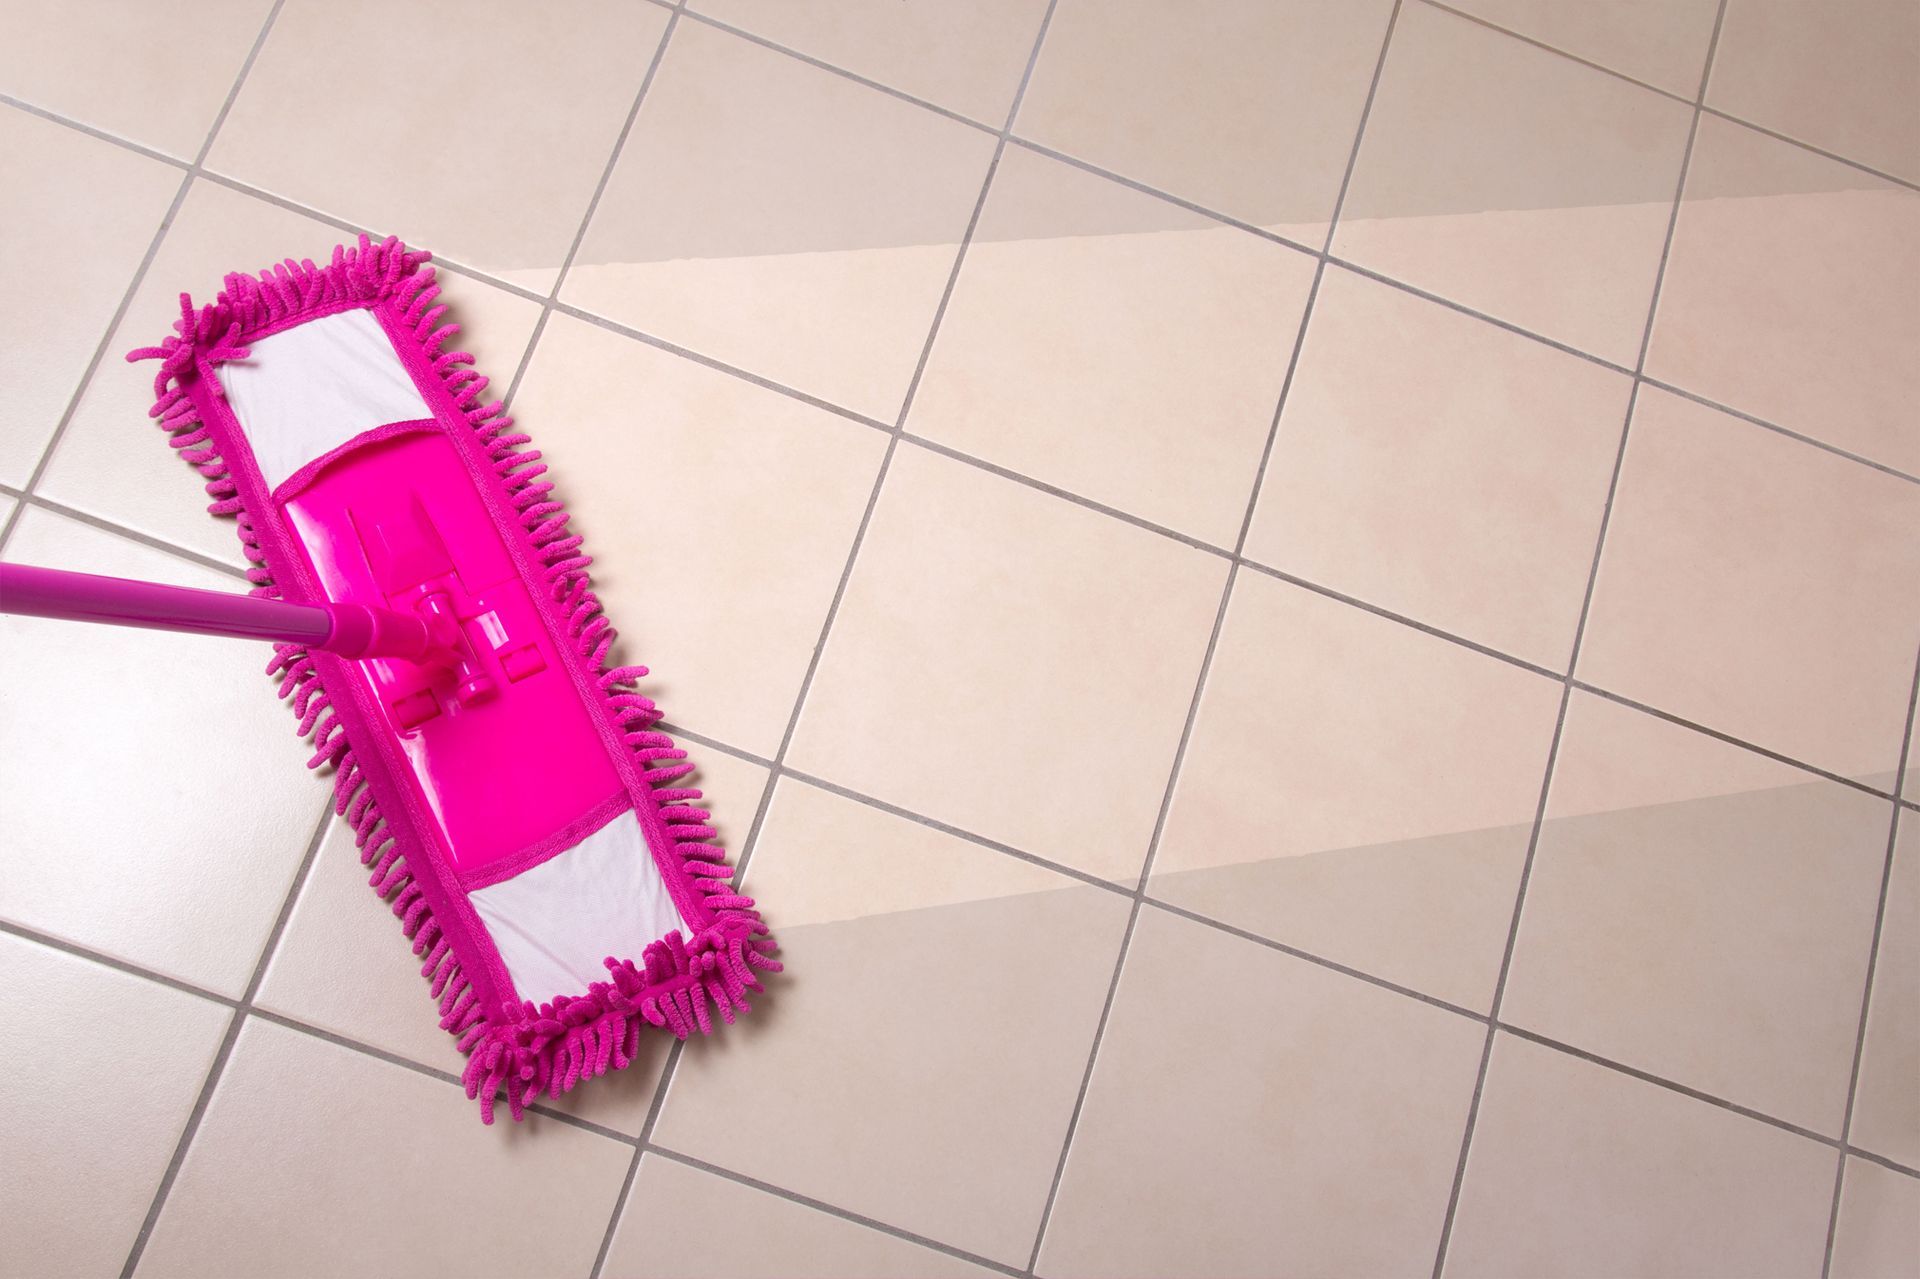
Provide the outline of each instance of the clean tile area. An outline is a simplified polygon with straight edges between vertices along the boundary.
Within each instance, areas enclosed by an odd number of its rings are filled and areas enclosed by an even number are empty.
[[[581,1279],[1293,1279],[1920,1279],[1920,4],[1899,0],[571,0],[551,4],[234,0],[170,7],[0,2],[0,560],[243,592],[241,543],[148,417],[155,366],[123,361],[236,272],[390,233],[434,253],[459,340],[539,450],[646,694],[657,699],[786,965],[737,1028],[684,1045],[649,1031],[629,1069],[484,1128],[400,922],[383,906],[254,642],[0,618],[0,1275],[223,1278],[424,1274]]]

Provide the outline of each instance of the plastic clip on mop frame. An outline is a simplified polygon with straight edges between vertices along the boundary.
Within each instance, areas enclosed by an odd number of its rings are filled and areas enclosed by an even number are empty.
[[[278,644],[269,668],[315,749],[309,767],[334,767],[335,810],[351,824],[374,890],[400,919],[448,1030],[470,1058],[464,1082],[488,1123],[502,1089],[515,1119],[540,1091],[555,1095],[632,1061],[643,1022],[685,1037],[744,1011],[775,948],[750,899],[737,893],[697,790],[679,784],[693,767],[656,724],[661,713],[633,687],[645,667],[607,665],[616,634],[591,587],[585,555],[539,459],[463,352],[445,349],[455,334],[426,253],[363,238],[322,267],[289,261],[257,277],[229,275],[217,301],[196,310],[184,294],[175,336],[127,358],[161,360],[152,415],[205,480],[213,514],[236,516],[255,596],[306,607],[308,630],[271,629],[309,642]],[[92,615],[199,630],[210,627],[106,605]]]

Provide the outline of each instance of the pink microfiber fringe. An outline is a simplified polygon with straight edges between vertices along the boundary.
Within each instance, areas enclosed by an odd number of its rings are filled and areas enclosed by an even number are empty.
[[[616,634],[591,587],[586,555],[536,451],[498,401],[482,401],[489,380],[474,369],[470,353],[444,349],[460,329],[447,319],[428,255],[390,238],[376,245],[363,235],[355,248],[337,247],[328,266],[290,260],[259,275],[229,274],[216,301],[197,310],[183,293],[176,335],[127,357],[160,360],[151,415],[169,435],[171,445],[204,478],[212,514],[236,516],[254,595],[279,597],[250,512],[182,383],[197,367],[245,357],[249,342],[304,320],[384,300],[393,308],[447,389],[496,472],[545,572],[548,603],[590,670],[597,674],[604,707],[628,746],[690,882],[701,895],[712,921],[684,940],[677,930],[647,946],[638,960],[607,958],[608,978],[576,996],[482,1007],[375,800],[312,657],[302,645],[278,645],[268,668],[314,751],[308,767],[334,766],[335,811],[350,822],[373,888],[401,921],[441,1012],[440,1024],[469,1056],[465,1086],[491,1124],[496,1096],[504,1090],[513,1119],[543,1090],[556,1098],[583,1080],[625,1067],[635,1057],[641,1023],[667,1028],[683,1039],[748,1010],[747,993],[762,990],[755,970],[778,971],[774,943],[749,898],[736,893],[699,790],[672,785],[694,769],[668,735],[655,728],[661,712],[633,686],[647,668],[605,664]]]

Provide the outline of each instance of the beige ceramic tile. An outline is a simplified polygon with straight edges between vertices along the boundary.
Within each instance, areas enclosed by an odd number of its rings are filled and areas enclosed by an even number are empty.
[[[0,103],[0,208],[7,232],[0,244],[0,279],[5,281],[6,305],[0,312],[0,385],[7,389],[0,415],[0,482],[23,487],[36,465],[181,183],[180,173],[166,165]]]
[[[1236,541],[1311,283],[1313,260],[1300,253],[1016,146],[1005,153],[911,410],[908,430],[1223,547]]]
[[[1771,1276],[1813,1279],[1820,1275],[1834,1172],[1834,1151],[1800,1136],[1504,1033],[1495,1044],[1444,1270],[1453,1279],[1481,1276],[1590,1276],[1594,1279],[1671,1279],[1676,1276]]]
[[[1477,1010],[1490,1006],[1560,699],[1559,683],[1249,570],[1239,574],[1154,865],[1150,890],[1155,897]]]
[[[53,1279],[118,1273],[141,1225],[230,1019],[222,1006],[10,936],[0,937],[0,1076],[6,1080],[8,1168],[0,1178],[0,1272]]]
[[[689,8],[862,76],[998,128],[1004,123],[1034,44],[1046,6],[1045,0],[988,0],[962,5],[926,0],[695,0]]]
[[[0,840],[0,916],[229,995],[241,995],[328,798],[328,788],[305,770],[307,750],[262,670],[270,654],[266,644],[0,615],[0,812],[5,812],[6,838]],[[5,549],[9,561],[236,592],[246,583],[35,508],[24,513]]]
[[[1920,181],[1920,7],[1903,0],[1729,0],[1706,101],[1711,106],[1906,179]]]
[[[1451,0],[1451,6],[1517,33],[1691,100],[1699,89],[1718,8],[1717,0],[1614,0],[1601,6],[1574,0]]]
[[[1680,103],[1441,10],[1414,3],[1401,11],[1333,245],[1337,255],[1624,366],[1636,363],[1679,176],[1691,112]]]
[[[1370,1275],[1427,1273],[1437,1246],[1485,1031],[1472,1021],[1148,907],[1136,929],[1036,1272],[1049,1277],[1295,1274]]]
[[[177,459],[149,417],[156,363],[129,364],[123,357],[131,349],[159,344],[179,317],[179,294],[190,293],[198,305],[214,300],[229,272],[255,272],[288,258],[327,262],[335,245],[355,237],[307,217],[207,181],[194,183],[80,401],[37,490],[54,500],[183,547],[238,565],[244,564],[232,520],[208,517],[201,479]],[[455,345],[475,355],[479,367],[503,393],[531,336],[540,307],[503,290],[442,271],[443,300],[463,329]]]
[[[1920,813],[1903,809],[1886,901],[1857,1095],[1848,1139],[1855,1145],[1912,1167],[1920,1166]]]
[[[368,1274],[584,1274],[590,1269],[632,1155],[629,1146],[535,1115],[518,1127],[484,1127],[459,1087],[271,1023],[252,1020],[243,1028],[141,1260],[142,1279],[253,1274],[299,1277]]]
[[[1223,560],[955,461],[903,444],[893,461],[788,754],[795,767],[970,831],[1131,885],[1139,874],[1227,572]]]
[[[1625,376],[1335,267],[1324,275],[1245,551],[1256,560],[1554,670],[1567,666],[1625,415],[1629,384]]]
[[[1390,6],[1385,0],[1209,0],[1169,5],[1159,0],[1060,0],[1015,124],[1019,135],[1317,249],[1323,243],[1384,37]]]
[[[554,477],[595,560],[596,585],[624,639],[615,655],[650,667],[647,688],[673,722],[770,757],[778,748],[873,486],[886,441],[881,433],[686,359],[576,320],[556,315],[549,323],[514,406],[516,415],[554,467]]]
[[[370,890],[349,826],[337,820],[331,826],[255,998],[260,1007],[443,1071],[460,1074],[466,1066],[451,1037],[438,1026],[438,1009],[398,921]],[[626,1070],[542,1103],[636,1136],[642,1127],[672,1040],[649,1032],[642,1035],[640,1057]],[[765,770],[717,752],[695,748],[700,764],[697,785],[705,790],[724,844],[734,856],[758,805],[767,775]]]
[[[680,22],[563,289],[566,301],[889,423],[897,416],[983,182],[995,142],[988,134],[707,25]]]
[[[1920,595],[1894,586],[1920,580],[1920,487],[1652,388],[1641,388],[1577,672],[1584,680],[1844,776],[1884,776],[1897,765],[1920,628]]]
[[[745,890],[764,901],[787,967],[744,1024],[684,1053],[654,1136],[661,1145],[1003,1262],[1023,1266],[1037,1229],[1128,914],[1127,899],[800,783],[782,779],[750,866]]]
[[[1848,1158],[1830,1272],[1831,1279],[1909,1279],[1920,1271],[1920,1180],[1856,1157]]]
[[[756,1279],[772,1274],[788,1279],[971,1279],[994,1273],[939,1252],[654,1154],[645,1155],[601,1273],[607,1279]]]
[[[1501,1013],[1506,1022],[1836,1137],[1844,1114],[1887,837],[1887,802],[1589,694],[1576,694],[1569,709]]]
[[[271,6],[269,0],[213,0],[187,8],[152,5],[47,5],[28,1],[4,5],[7,39],[0,43],[0,92],[182,158],[195,157],[228,94]]]
[[[1703,115],[1662,290],[1647,365],[1648,375],[1912,474],[1920,474],[1920,435],[1912,411],[1920,392],[1920,195],[1737,124]]]
[[[373,227],[538,292],[550,288],[578,229],[668,19],[655,5],[586,0],[535,9],[501,0],[435,0],[409,9],[404,31],[380,0],[289,0],[279,15],[209,157],[208,167],[359,225]],[[433,32],[431,45],[407,33]]]

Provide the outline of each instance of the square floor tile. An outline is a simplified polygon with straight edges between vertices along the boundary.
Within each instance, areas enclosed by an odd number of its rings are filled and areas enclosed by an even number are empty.
[[[1003,157],[909,416],[909,431],[1217,545],[1236,544],[1311,283],[1314,265],[1308,256],[1016,146]]]
[[[1317,249],[1324,241],[1386,31],[1391,5],[1384,0],[1222,0],[1172,5],[1156,0],[1060,0],[1014,127],[1032,140]]]
[[[187,8],[152,5],[81,6],[51,5],[24,0],[0,6],[8,37],[0,46],[0,92],[187,160],[196,156],[272,6],[269,0],[213,0]]]
[[[623,637],[616,656],[648,665],[647,689],[673,722],[770,757],[778,749],[869,498],[887,441],[882,433],[702,365],[577,320],[555,315],[543,335],[513,409],[554,468],[553,477],[595,559],[595,586]]]
[[[1479,1011],[1491,1004],[1561,694],[1560,683],[1245,569],[1239,574],[1154,865],[1150,890],[1155,897]]]
[[[1855,1157],[1848,1159],[1829,1275],[1833,1279],[1901,1279],[1916,1272],[1916,1258],[1920,1258],[1920,1180]]]
[[[1920,1012],[1920,813],[1903,809],[1886,900],[1854,1112],[1848,1136],[1853,1144],[1912,1167],[1920,1166]]]
[[[889,423],[900,410],[996,145],[991,135],[699,22],[680,22],[564,287],[566,301]]]
[[[790,748],[789,762],[800,769],[976,833],[1132,886],[1141,869],[1225,580],[1223,559],[949,459],[903,444],[893,461]]]
[[[6,838],[0,840],[0,916],[234,997],[242,993],[331,793],[303,767],[309,752],[262,671],[271,653],[264,643],[0,615],[0,812],[6,813]],[[5,550],[9,561],[239,593],[246,583],[43,510],[24,512]]]
[[[1569,661],[1625,415],[1629,386],[1627,377],[1345,270],[1333,267],[1323,278],[1245,550],[1253,559],[1556,671]]]
[[[780,781],[750,866],[745,891],[764,899],[788,969],[734,1032],[688,1046],[653,1136],[660,1145],[1009,1264],[1024,1265],[1038,1226],[1128,916],[1126,898],[785,778]]]
[[[1729,0],[1706,101],[1713,107],[1909,180],[1920,180],[1920,8],[1902,0]]]
[[[1617,704],[1578,692],[1570,704],[1501,1013],[1504,1021],[1826,1134],[1839,1136],[1846,1102],[1891,814],[1885,801]]]
[[[995,1273],[942,1253],[649,1152],[644,1157],[601,1272],[608,1279],[759,1279],[770,1274],[789,1279],[973,1279]]]
[[[396,917],[371,891],[348,825],[337,819],[330,827],[265,974],[255,1001],[260,1007],[443,1071],[462,1073],[466,1063],[452,1037],[438,1027],[438,1008]],[[641,1131],[672,1040],[668,1036],[643,1033],[639,1060],[626,1069],[543,1103],[635,1136]],[[734,858],[759,803],[768,773],[759,766],[695,746],[699,770],[690,784],[703,789],[723,845]]]
[[[1640,389],[1577,672],[1586,681],[1846,777],[1883,777],[1897,766],[1920,633],[1920,594],[1898,586],[1920,580],[1920,487],[1653,388]]]
[[[227,1008],[6,934],[0,937],[0,1076],[6,1080],[8,1171],[0,1180],[0,1272],[49,1278],[117,1274],[141,1226],[229,1022]]]
[[[1834,1151],[1800,1136],[1504,1033],[1495,1044],[1446,1259],[1445,1274],[1452,1277],[1557,1275],[1615,1279],[1750,1275],[1817,1277],[1820,1273],[1833,1183]]]
[[[409,28],[434,34],[430,46],[405,35],[379,0],[290,0],[281,11],[207,161],[209,168],[350,221],[421,244],[462,263],[542,293],[552,286],[614,147],[669,15],[655,5],[583,0],[545,10],[494,0],[436,0],[408,11]]]
[[[57,426],[182,180],[178,170],[0,103],[0,171],[10,175],[0,187],[0,215],[9,229],[0,244],[0,278],[6,281],[7,304],[0,320],[0,386],[6,387],[5,408],[0,410],[0,482],[24,487]]]
[[[1451,6],[1519,34],[1691,100],[1698,94],[1718,9],[1718,0],[1614,0],[1601,6],[1578,0],[1452,0]]]
[[[960,6],[933,0],[695,0],[688,7],[855,74],[895,88],[998,129],[1005,121],[1047,9],[1046,0],[985,0]]]
[[[1920,476],[1920,437],[1913,410],[1920,391],[1920,195],[1734,123],[1702,116],[1646,361],[1648,375],[1906,472]]]
[[[228,272],[255,272],[288,258],[327,262],[335,245],[357,239],[335,228],[212,182],[196,180],[175,217],[54,452],[37,491],[61,503],[236,566],[244,565],[233,521],[209,517],[203,480],[178,458],[147,414],[152,402],[156,362],[128,363],[123,356],[133,348],[154,346],[171,334],[184,291],[200,306],[215,299]],[[539,306],[502,289],[442,271],[442,299],[463,329],[453,345],[476,355],[479,369],[494,380],[495,394],[503,394],[539,318]]]
[[[590,1269],[631,1159],[630,1147],[538,1115],[509,1128],[482,1126],[460,1087],[268,1022],[250,1020],[243,1028],[141,1260],[139,1275],[146,1277],[256,1274],[298,1277],[352,1274],[584,1274]]]
[[[1485,1028],[1456,1015],[1148,907],[1137,925],[1037,1268],[1041,1276],[1108,1276],[1426,1273],[1437,1246]]]
[[[1691,114],[1688,106],[1439,9],[1413,3],[1401,11],[1333,245],[1335,253],[1369,268],[1619,364],[1637,362],[1676,190]]]

